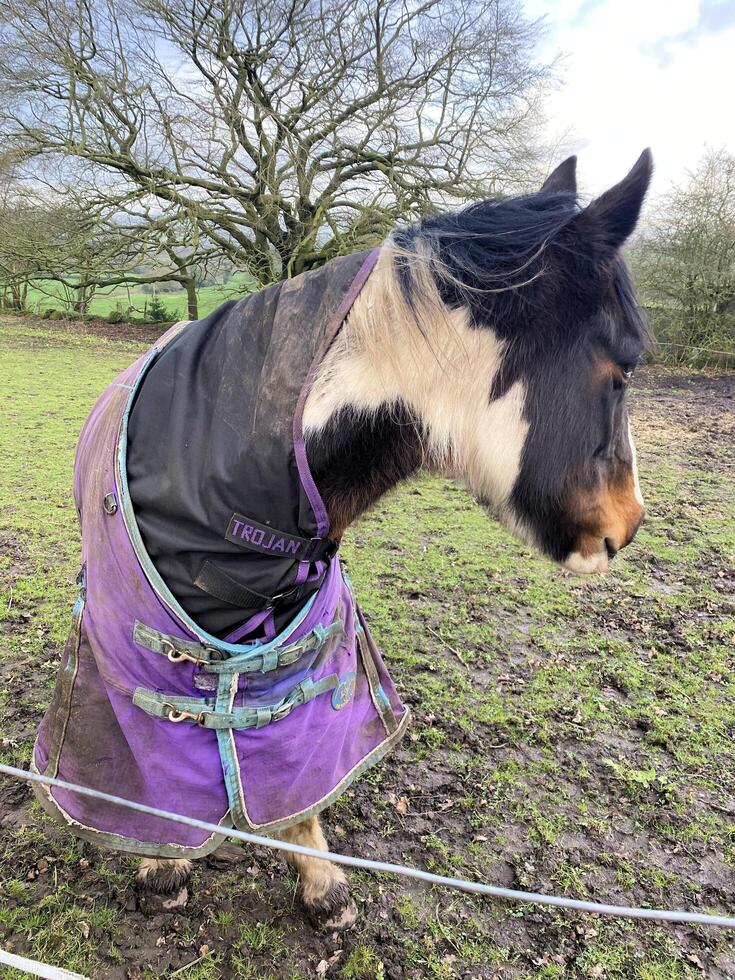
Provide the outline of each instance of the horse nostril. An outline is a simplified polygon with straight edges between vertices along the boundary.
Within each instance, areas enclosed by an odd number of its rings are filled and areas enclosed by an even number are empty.
[[[605,538],[604,542],[606,547],[607,553],[609,559],[613,559],[619,550],[614,544],[611,538]]]

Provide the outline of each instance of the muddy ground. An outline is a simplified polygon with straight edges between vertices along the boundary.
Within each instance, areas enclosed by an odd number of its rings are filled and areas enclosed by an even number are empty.
[[[673,372],[650,366],[637,376],[632,403],[642,482],[650,514],[636,541],[604,579],[579,581],[551,568],[494,527],[464,493],[440,480],[421,480],[401,490],[351,532],[344,552],[369,620],[414,719],[410,735],[391,757],[349,791],[325,816],[326,833],[334,849],[497,884],[606,902],[735,913],[735,791],[732,744],[735,715],[735,530],[735,375]],[[230,846],[226,853],[200,862],[186,910],[146,917],[139,909],[129,859],[72,839],[43,816],[25,784],[0,780],[0,946],[104,980],[145,977],[515,978],[735,978],[735,943],[728,933],[709,928],[636,923],[483,900],[394,878],[351,874],[361,920],[347,935],[318,934],[305,920],[283,861],[273,853]],[[0,760],[27,767],[34,732],[49,698],[72,597],[79,543],[68,493],[75,435],[98,390],[140,350],[140,340],[14,320],[0,324],[0,351],[10,382],[0,432],[0,541],[3,629],[0,638]]]

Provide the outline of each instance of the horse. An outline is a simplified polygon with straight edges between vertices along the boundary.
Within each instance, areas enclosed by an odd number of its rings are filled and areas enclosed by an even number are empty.
[[[453,213],[433,214],[412,225],[397,228],[368,263],[369,267],[307,379],[296,446],[302,439],[311,477],[325,509],[329,538],[336,546],[347,529],[388,492],[420,471],[440,474],[464,485],[491,516],[529,546],[575,574],[603,573],[617,553],[632,541],[645,514],[628,411],[628,386],[650,339],[621,249],[635,228],[652,174],[652,155],[646,149],[624,179],[584,207],[578,203],[575,156],[558,165],[536,194],[483,200]],[[330,930],[350,928],[358,915],[344,871],[326,860],[290,854],[288,860],[298,874],[301,900],[312,920]],[[141,894],[151,907],[175,908],[185,903],[192,860],[153,849],[141,861],[136,875]],[[234,514],[227,538],[247,536],[246,546],[281,550],[302,546],[265,525]],[[328,849],[316,812],[278,829],[282,839],[320,850]],[[202,723],[202,717],[175,702],[156,717]],[[331,555],[324,552],[316,563],[322,580]],[[160,472],[148,488],[153,502],[162,480]],[[175,649],[176,657],[192,657],[191,643]],[[157,641],[142,633],[142,644],[154,651]],[[333,706],[340,708],[341,684],[333,691]],[[110,514],[118,504],[106,496],[105,507]],[[299,592],[289,618],[305,596]],[[220,636],[232,626],[220,623]]]

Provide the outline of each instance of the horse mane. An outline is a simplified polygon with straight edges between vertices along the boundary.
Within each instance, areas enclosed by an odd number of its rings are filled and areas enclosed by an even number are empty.
[[[454,213],[431,215],[414,225],[397,229],[391,238],[396,274],[404,300],[411,309],[420,328],[430,314],[425,310],[428,272],[443,303],[451,309],[466,307],[472,326],[490,326],[503,338],[518,340],[540,316],[548,339],[592,314],[611,286],[629,332],[647,346],[648,334],[624,260],[616,253],[612,258],[571,230],[569,225],[581,211],[575,192],[548,192],[517,197],[482,200]]]
[[[443,301],[451,308],[468,306],[477,326],[496,324],[514,311],[520,301],[524,306],[533,301],[539,290],[522,289],[535,283],[544,275],[548,249],[579,210],[575,193],[556,192],[511,198],[497,198],[480,201],[456,212],[429,216],[417,224],[395,230],[391,243],[396,251],[396,269],[404,296],[413,309],[419,308],[421,294],[417,289],[417,265],[428,265]],[[523,300],[517,293],[518,289],[524,291]]]

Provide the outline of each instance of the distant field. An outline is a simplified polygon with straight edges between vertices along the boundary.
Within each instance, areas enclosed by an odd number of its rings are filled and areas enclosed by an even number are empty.
[[[119,287],[97,291],[90,305],[89,313],[102,317],[108,316],[111,312],[119,309],[124,312],[132,306],[134,316],[143,316],[154,295],[137,289]],[[197,290],[200,317],[206,315],[227,300],[239,297],[251,290],[253,280],[246,273],[238,273],[229,282],[203,287]],[[31,312],[40,313],[47,309],[64,309],[63,288],[53,282],[29,290],[28,307]],[[185,318],[187,311],[186,292],[182,289],[175,292],[159,292],[158,297],[170,313],[169,319],[173,320]]]

